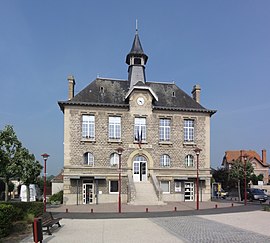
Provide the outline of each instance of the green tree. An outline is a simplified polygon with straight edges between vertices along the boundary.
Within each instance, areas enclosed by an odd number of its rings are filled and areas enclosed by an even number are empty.
[[[14,130],[12,126],[8,125],[4,127],[4,129],[0,131],[0,176],[3,180],[5,184],[5,201],[9,200],[8,199],[8,186],[10,179],[18,176],[19,160],[18,160],[20,152],[19,152],[21,148],[21,143],[18,139]]]
[[[238,192],[239,199],[241,199],[241,195],[243,195],[244,191],[244,178],[245,172],[244,163],[239,160],[238,160],[234,162],[230,170],[230,172],[229,174],[231,182],[235,183],[237,184]],[[248,159],[248,161],[246,163],[246,182],[248,183],[251,179],[254,169],[251,164]]]
[[[44,187],[44,176],[40,177],[38,177],[37,182],[38,187],[40,188],[40,191],[43,195],[44,191],[43,193]],[[50,175],[46,177],[46,186],[47,188],[51,186],[51,180],[55,177],[54,175]]]
[[[35,184],[37,183],[37,179],[41,172],[42,168],[41,164],[37,161],[35,160],[35,156],[29,152],[26,148],[22,148],[20,151],[20,155],[19,158],[20,162],[19,164],[20,168],[19,175],[21,181],[25,186],[26,184],[27,192],[27,201],[30,201],[30,196],[29,185],[31,184]]]
[[[257,176],[258,180],[259,181],[263,181],[264,177],[264,175],[262,174],[260,174]]]
[[[229,173],[228,169],[224,168],[216,168],[218,169],[213,172],[213,177],[216,183],[217,182],[221,183],[221,185],[223,189],[227,189],[229,185]]]
[[[254,174],[252,174],[251,179],[253,185],[258,185],[258,181],[263,181],[264,176],[262,175],[264,174],[259,174],[258,176]]]

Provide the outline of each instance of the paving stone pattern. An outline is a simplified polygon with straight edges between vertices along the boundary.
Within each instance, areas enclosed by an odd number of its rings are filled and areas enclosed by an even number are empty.
[[[152,221],[176,236],[183,242],[190,242],[194,243],[198,242],[203,243],[209,243],[213,242],[218,243],[230,243],[235,242],[239,243],[270,242],[270,237],[269,237],[249,231],[248,231],[224,224],[194,216],[185,216],[181,217],[175,217],[155,218],[151,218]]]

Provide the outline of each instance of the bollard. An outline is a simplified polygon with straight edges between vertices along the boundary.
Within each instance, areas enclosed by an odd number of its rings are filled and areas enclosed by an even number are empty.
[[[174,207],[174,211],[177,211],[177,207]]]
[[[216,208],[219,206],[216,204],[215,207]]]
[[[93,209],[91,207],[91,213],[93,213]]]
[[[232,203],[231,206],[232,207],[235,205]]]
[[[68,208],[66,208],[66,213],[68,213]]]
[[[148,213],[148,208],[146,208],[146,213]]]

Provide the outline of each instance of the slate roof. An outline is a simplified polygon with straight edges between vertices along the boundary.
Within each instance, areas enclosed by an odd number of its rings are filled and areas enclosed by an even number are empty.
[[[130,56],[143,56],[145,60],[145,65],[147,62],[148,56],[144,53],[139,37],[138,33],[136,32],[132,47],[129,53],[126,58],[126,62],[129,66],[130,64]]]
[[[129,90],[129,82],[126,80],[120,80],[101,78],[97,78],[69,101],[59,101],[58,104],[63,112],[65,105],[74,105],[97,106],[103,106],[124,107],[129,108],[128,100],[124,99],[126,95]],[[213,110],[209,110],[203,107],[187,94],[173,83],[164,83],[146,82],[146,84],[138,83],[134,86],[143,86],[141,85],[149,86],[155,93],[159,98],[153,102],[153,109],[175,110],[188,111],[192,111],[210,113],[211,116],[217,111]]]

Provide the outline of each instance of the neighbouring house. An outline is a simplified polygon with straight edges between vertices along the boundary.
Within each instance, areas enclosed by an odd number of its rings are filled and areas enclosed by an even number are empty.
[[[200,95],[201,89],[199,85],[194,85],[191,96],[184,92],[175,83],[147,81],[145,67],[149,57],[144,53],[137,30],[132,47],[125,60],[128,67],[128,76],[126,80],[98,77],[74,96],[75,80],[73,76],[68,76],[68,100],[58,102],[60,108],[64,115],[64,170],[63,174],[64,190],[64,204],[93,204],[115,202],[119,200],[119,190],[122,197],[122,202],[141,205],[148,204],[161,204],[166,201],[195,201],[197,170],[197,161],[199,165],[199,194],[201,202],[211,200],[210,147],[210,118],[217,111],[207,109],[200,104]],[[201,152],[197,155],[194,148],[200,148]]]
[[[250,150],[242,150],[230,151],[226,151],[223,159],[222,164],[225,168],[230,169],[233,163],[238,160],[244,163],[244,156],[247,156],[247,160],[251,163],[254,169],[254,174],[258,175],[262,174],[263,176],[263,184],[267,184],[269,180],[269,164],[267,163],[266,156],[266,151],[264,148],[262,151],[262,158],[256,151]]]
[[[52,195],[58,193],[58,192],[63,190],[63,170],[61,170],[61,172],[51,180],[51,187],[52,185],[51,193]]]

